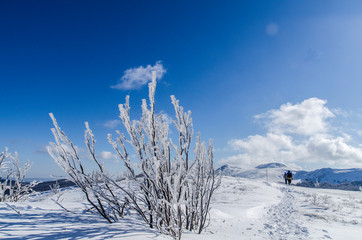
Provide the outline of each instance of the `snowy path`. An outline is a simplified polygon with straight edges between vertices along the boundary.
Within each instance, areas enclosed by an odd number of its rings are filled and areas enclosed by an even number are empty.
[[[361,239],[362,231],[362,193],[357,191],[347,191],[320,189],[303,188],[294,186],[286,186],[283,184],[272,183],[270,186],[280,191],[280,202],[265,209],[264,231],[265,239],[276,239],[280,240],[289,239],[297,240],[316,239],[341,239],[357,240]]]
[[[299,213],[296,206],[296,200],[291,185],[286,187],[279,187],[282,194],[280,203],[270,207],[267,211],[266,216],[267,221],[264,225],[265,232],[268,236],[268,239],[297,239],[299,240],[310,239],[308,229],[304,227],[302,223],[299,219]]]

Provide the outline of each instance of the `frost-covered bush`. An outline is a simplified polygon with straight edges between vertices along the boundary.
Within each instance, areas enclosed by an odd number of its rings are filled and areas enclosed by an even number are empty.
[[[318,179],[317,177],[315,183],[314,181],[314,186],[315,188],[319,188],[320,186]]]
[[[31,165],[28,161],[23,168],[20,167],[17,153],[12,154],[8,152],[7,148],[5,148],[5,151],[0,153],[0,202],[15,202],[25,200],[33,190],[32,189],[37,183],[34,181],[30,183],[25,183],[24,181],[27,171],[30,169]]]
[[[51,143],[47,148],[49,153],[58,165],[68,174],[71,179],[82,191],[91,207],[90,210],[98,213],[110,223],[117,221],[119,217],[123,217],[124,208],[126,204],[122,200],[119,195],[115,193],[115,189],[110,184],[108,176],[102,164],[98,160],[95,153],[95,138],[87,122],[85,124],[86,128],[84,137],[85,139],[85,143],[93,161],[96,165],[97,169],[90,172],[86,172],[85,168],[84,168],[77,149],[66,135],[60,128],[53,114],[49,114],[53,121],[54,127],[51,129],[55,139],[55,143]]]
[[[115,141],[108,135],[109,141],[125,164],[128,170],[128,177],[138,184],[143,191],[141,195],[134,192],[128,192],[134,197],[132,202],[136,204],[142,217],[152,227],[156,227],[162,232],[179,239],[183,228],[201,233],[206,223],[210,203],[212,195],[219,183],[216,179],[213,167],[213,148],[211,139],[208,148],[198,135],[196,139],[196,144],[192,160],[190,151],[193,129],[191,112],[184,112],[183,108],[179,106],[179,101],[172,95],[171,99],[175,110],[176,119],[174,125],[177,131],[178,138],[175,144],[169,136],[169,124],[163,120],[162,115],[156,115],[154,97],[156,86],[156,75],[154,71],[152,81],[149,85],[149,108],[145,99],[142,103],[142,116],[140,120],[131,121],[130,115],[129,96],[126,97],[126,103],[119,106],[121,119],[129,135],[129,140],[120,131]],[[138,165],[131,164],[129,153],[125,143],[129,143],[137,155],[139,161]],[[142,173],[142,178],[135,177],[138,172]]]
[[[332,200],[330,196],[326,195],[319,195],[315,193],[314,192],[311,196],[311,200],[312,204],[316,206],[325,209],[323,210],[333,209],[337,206],[336,205]]]
[[[172,95],[171,100],[174,107],[176,118],[174,122],[177,138],[173,140],[169,135],[169,125],[160,114],[156,115],[154,97],[156,86],[156,72],[152,72],[152,81],[149,85],[149,107],[146,100],[142,100],[142,116],[140,120],[131,120],[130,113],[129,96],[127,96],[125,104],[119,104],[120,117],[128,133],[128,137],[117,131],[118,136],[114,139],[108,134],[108,140],[122,160],[127,170],[127,176],[124,181],[129,182],[131,187],[108,176],[102,166],[96,159],[94,151],[95,138],[86,123],[86,142],[88,149],[99,169],[91,174],[86,174],[83,168],[76,149],[59,127],[55,119],[51,113],[55,128],[53,132],[56,142],[51,144],[48,149],[51,155],[60,166],[69,174],[72,179],[82,190],[87,196],[92,195],[96,200],[91,202],[101,215],[107,219],[109,210],[102,211],[106,204],[113,214],[126,204],[136,211],[151,228],[155,227],[161,232],[180,239],[184,228],[201,233],[207,222],[211,198],[215,190],[220,183],[220,178],[216,177],[213,166],[213,147],[211,139],[208,146],[201,141],[200,134],[196,137],[194,152],[190,151],[191,143],[193,136],[193,128],[190,110],[186,113],[179,105],[179,101]],[[124,193],[124,198],[115,195],[111,189],[118,189]],[[135,153],[138,159],[135,163],[130,159],[131,152]],[[124,199],[123,204],[119,202]]]

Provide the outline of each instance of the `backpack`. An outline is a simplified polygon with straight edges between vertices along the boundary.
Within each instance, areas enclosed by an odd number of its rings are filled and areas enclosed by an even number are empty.
[[[293,176],[291,172],[288,172],[286,176],[287,179],[292,179]]]

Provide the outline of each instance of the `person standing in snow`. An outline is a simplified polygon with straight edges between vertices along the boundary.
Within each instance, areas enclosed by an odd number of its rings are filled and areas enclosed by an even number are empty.
[[[285,179],[285,184],[287,184],[287,180],[286,175],[287,177],[287,171],[285,171],[283,175],[284,181]]]
[[[293,178],[293,175],[291,171],[289,169],[286,175],[286,180],[287,180],[289,185],[290,185]]]

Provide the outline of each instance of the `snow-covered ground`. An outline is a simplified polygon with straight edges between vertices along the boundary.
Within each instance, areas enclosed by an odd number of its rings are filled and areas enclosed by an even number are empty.
[[[217,240],[226,239],[362,239],[362,192],[325,189],[305,188],[294,186],[287,186],[278,181],[268,182],[262,179],[246,179],[234,177],[223,177],[222,184],[214,196],[211,212],[211,220],[208,227],[201,235],[188,232],[184,232],[183,239],[198,239]],[[4,203],[0,203],[0,239],[132,239],[136,240],[153,239],[172,239],[144,226],[143,221],[134,216],[129,216],[114,224],[108,224],[105,220],[84,211],[85,200],[80,191],[75,187],[65,189],[60,199],[63,206],[74,213],[65,211],[53,201],[56,197],[52,192],[46,192],[29,198],[26,202],[10,203],[11,208]]]

